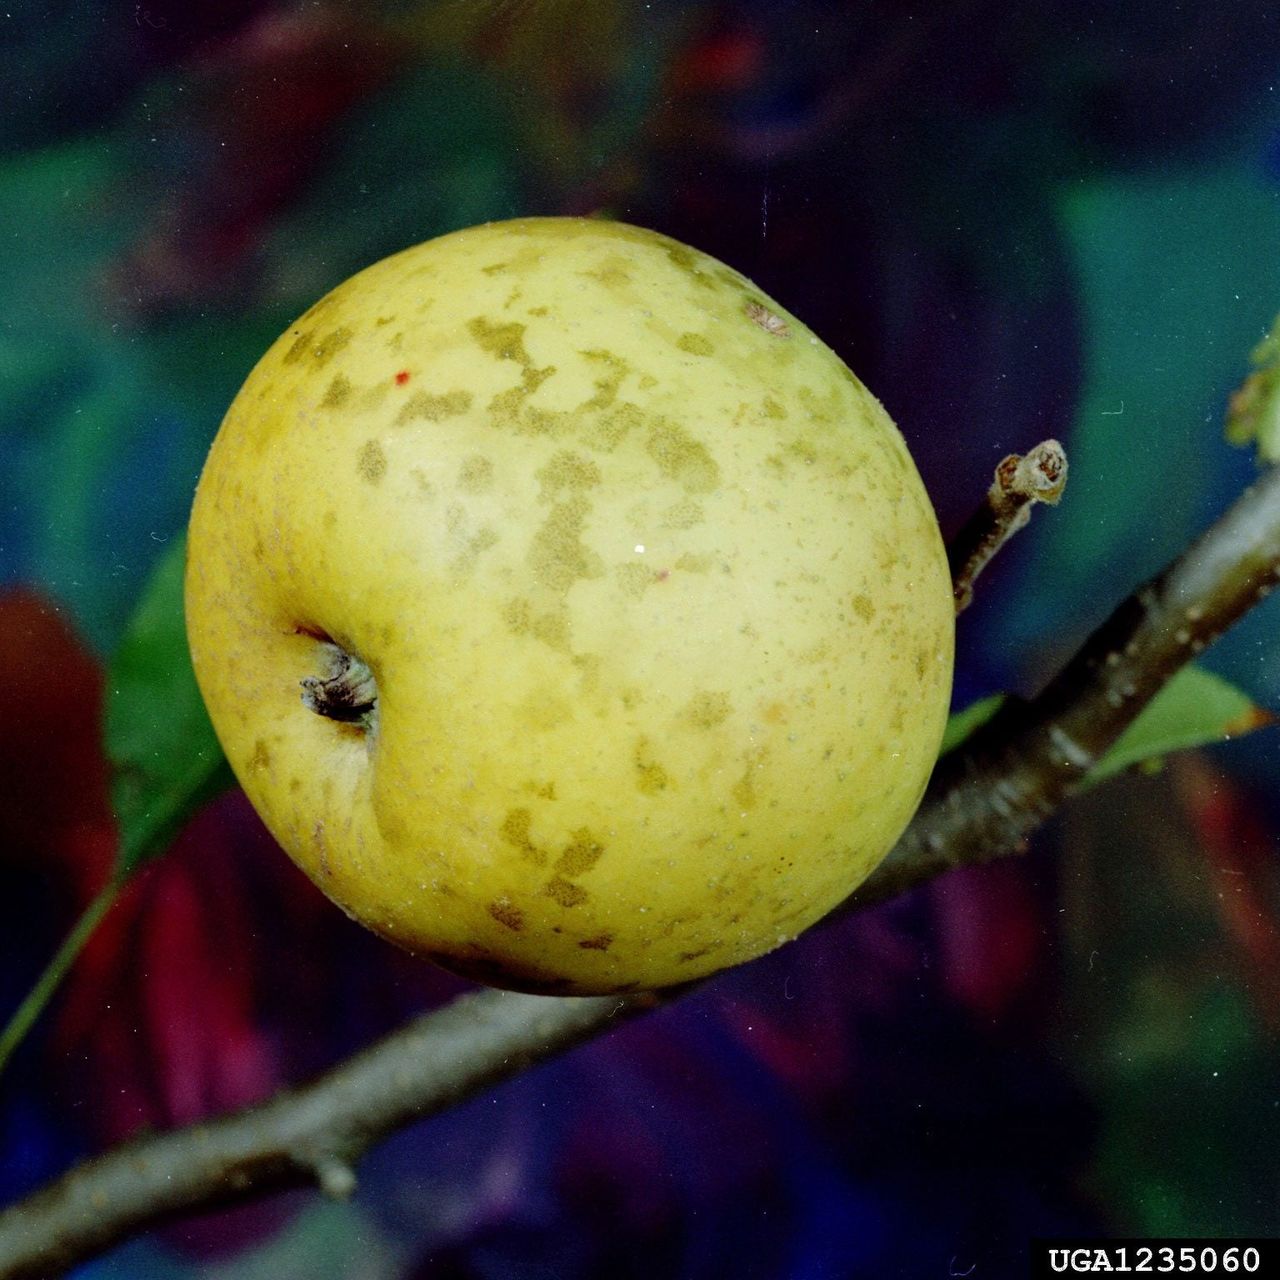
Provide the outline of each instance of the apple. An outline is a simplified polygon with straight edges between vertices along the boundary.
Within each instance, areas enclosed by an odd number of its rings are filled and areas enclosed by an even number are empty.
[[[700,252],[651,231],[601,219],[531,218],[470,228],[403,251],[360,272],[316,303],[264,355],[231,405],[202,472],[191,520],[186,587],[187,627],[197,678],[221,742],[245,791],[278,842],[335,903],[379,934],[456,972],[493,985],[546,993],[620,992],[682,983],[766,952],[814,923],[861,883],[895,841],[918,804],[939,748],[950,692],[955,617],[947,564],[934,513],[901,437],[880,404],[825,344],[742,275]]]

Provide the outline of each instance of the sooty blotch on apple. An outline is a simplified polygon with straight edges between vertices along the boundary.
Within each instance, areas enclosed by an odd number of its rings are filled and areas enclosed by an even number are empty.
[[[415,420],[438,422],[465,414],[471,407],[473,398],[470,392],[462,390],[454,390],[439,394],[420,391],[413,394],[399,410],[394,420],[395,426],[403,426]]]
[[[700,357],[710,357],[714,355],[715,349],[712,343],[704,336],[696,333],[689,332],[681,335],[675,345],[682,351]]]
[[[580,828],[573,833],[573,838],[556,860],[554,870],[567,878],[579,876],[592,869],[606,853],[606,846],[597,840],[588,828]]]
[[[661,581],[665,581],[664,572],[636,562],[628,562],[615,566],[615,572],[625,594],[631,598],[638,599],[652,586]]]
[[[193,516],[188,618],[200,686],[253,799],[302,866],[324,879],[307,818],[323,824],[335,900],[386,937],[478,981],[548,993],[622,991],[684,982],[778,945],[850,890],[905,823],[945,718],[950,582],[928,501],[883,410],[831,352],[743,277],[702,254],[640,228],[576,219],[529,219],[463,231],[375,265],[291,327],[250,377],[211,455]],[[279,594],[251,601],[249,585],[276,587],[292,572],[322,575],[363,610],[332,615],[385,661],[386,733],[343,719],[274,741],[271,706],[247,720],[227,649],[226,602],[238,592],[272,624]],[[295,668],[302,641],[279,645],[280,683],[331,677],[319,643],[308,671]],[[422,644],[420,602],[435,597],[451,625]],[[345,784],[359,738],[379,759],[353,794]],[[258,534],[281,525],[292,511],[297,548]],[[381,638],[379,622],[394,615],[415,638]],[[372,592],[364,546],[385,554]],[[290,477],[320,472],[324,483],[289,488]],[[896,753],[890,766],[870,754],[880,742]],[[291,754],[299,743],[335,767]],[[476,714],[450,716],[455,698]]]
[[[704,444],[694,439],[683,427],[659,417],[651,426],[646,444],[646,451],[663,476],[680,484],[687,492],[708,494],[719,488],[721,481],[720,468]]]
[[[523,912],[506,900],[489,903],[487,910],[491,917],[507,928],[515,932],[523,931],[525,922]]]
[[[579,906],[588,901],[589,895],[586,890],[562,876],[558,875],[547,881],[543,889],[543,896],[549,897],[563,907],[570,908]]]
[[[636,742],[633,760],[636,773],[635,783],[637,791],[645,795],[656,795],[666,790],[672,783],[667,771],[654,759],[652,745],[648,737],[641,736]]]
[[[464,459],[460,468],[458,483],[460,489],[469,494],[479,494],[487,492],[492,488],[494,477],[494,468],[491,459],[483,455],[473,454]]]
[[[354,336],[353,330],[347,326],[341,326],[318,340],[313,340],[313,330],[301,331],[283,358],[284,364],[294,364],[309,354],[318,367],[322,367],[349,344]]]
[[[511,360],[523,366],[530,366],[532,362],[524,346],[525,325],[515,321],[496,324],[484,317],[476,316],[468,322],[467,329],[477,344],[485,351],[499,359]]]
[[[699,265],[699,258],[691,248],[670,240],[666,247],[666,253],[671,262],[699,285],[705,288],[715,288],[715,283],[710,274]]]
[[[539,501],[545,504],[556,501],[562,490],[580,491],[599,486],[602,480],[600,468],[595,462],[581,454],[568,450],[560,450],[534,474],[540,484]]]
[[[532,812],[527,808],[519,808],[508,811],[498,832],[505,842],[517,850],[521,857],[536,866],[545,866],[549,856],[547,851],[533,843],[531,836]]]
[[[344,374],[337,374],[330,383],[326,392],[320,403],[321,409],[333,410],[342,408],[350,400],[353,388],[349,379]]]
[[[682,717],[699,729],[708,730],[720,727],[731,713],[731,703],[727,693],[702,691],[695,694],[686,707]]]
[[[565,594],[578,580],[601,578],[605,572],[604,562],[598,554],[583,542],[586,520],[592,509],[591,504],[583,497],[576,495],[554,505],[545,520],[532,537],[527,555],[527,563],[536,581],[542,586],[558,594]]]
[[[387,459],[381,446],[376,440],[368,440],[361,447],[357,455],[357,472],[362,479],[371,484],[378,485],[387,471]]]
[[[604,364],[610,371],[594,380],[595,394],[578,407],[583,410],[603,410],[609,408],[614,404],[623,382],[630,371],[629,364],[611,351],[600,349],[589,349],[578,352],[582,357],[592,363]]]

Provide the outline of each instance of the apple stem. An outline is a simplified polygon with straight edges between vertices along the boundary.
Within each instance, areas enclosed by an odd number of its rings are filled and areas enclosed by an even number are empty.
[[[971,603],[975,579],[1010,538],[1028,524],[1035,503],[1058,504],[1067,480],[1067,457],[1057,440],[1045,440],[1023,455],[1012,454],[999,463],[985,501],[947,546],[957,615]]]
[[[325,677],[310,676],[301,680],[303,702],[311,711],[339,722],[360,724],[363,728],[370,728],[377,705],[377,685],[369,665],[334,642],[324,642],[329,656],[329,674]]]

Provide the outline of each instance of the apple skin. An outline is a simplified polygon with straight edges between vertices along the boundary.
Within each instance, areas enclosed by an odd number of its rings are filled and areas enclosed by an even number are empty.
[[[338,906],[381,935],[456,972],[499,987],[560,994],[618,992],[680,984],[771,950],[823,916],[870,874],[915,812],[938,751],[950,694],[955,619],[946,560],[934,513],[901,437],[878,401],[802,323],[721,262],[651,231],[599,219],[531,218],[467,229],[407,250],[358,273],[312,307],[265,354],[230,407],[199,482],[190,528],[185,604],[195,672],[222,745],[249,798],[284,849]],[[369,664],[378,704],[367,726],[330,719],[304,705],[299,681],[329,674],[335,644]]]

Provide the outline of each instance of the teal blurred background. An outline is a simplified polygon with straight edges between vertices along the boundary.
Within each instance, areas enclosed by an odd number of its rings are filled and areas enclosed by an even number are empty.
[[[965,518],[1002,455],[1056,434],[1072,456],[1069,493],[989,571],[961,625],[957,706],[997,689],[1034,690],[1125,592],[1176,553],[1254,474],[1252,457],[1222,442],[1224,402],[1280,305],[1280,29],[1263,0],[1221,6],[1045,0],[1041,4],[562,0],[58,3],[12,0],[0,15],[0,931],[0,1015],[14,1007],[114,856],[98,727],[103,668],[153,563],[184,525],[197,472],[224,410],[256,358],[296,315],[354,270],[406,245],[482,220],[534,213],[601,213],[654,227],[726,259],[815,327],[881,397],[905,433],[947,530]],[[815,1277],[1020,1276],[1030,1235],[1280,1234],[1280,794],[1275,730],[1111,784],[1076,804],[1016,862],[958,874],[723,978],[678,1006],[392,1141],[371,1157],[349,1204],[299,1194],[160,1231],[82,1269],[83,1277]],[[335,919],[233,794],[207,809],[112,915],[49,1016],[0,1082],[0,1193],[7,1199],[138,1128],[183,1122],[272,1093],[462,988]],[[1276,609],[1263,606],[1205,657],[1206,665],[1280,710]]]

